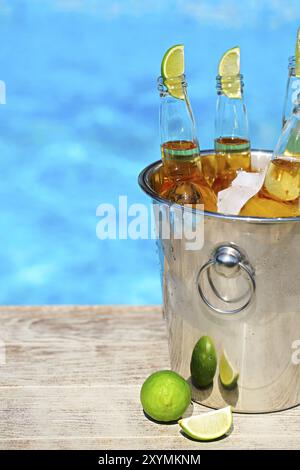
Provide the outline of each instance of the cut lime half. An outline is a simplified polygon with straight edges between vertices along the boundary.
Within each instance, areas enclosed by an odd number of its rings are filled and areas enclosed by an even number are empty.
[[[298,29],[296,45],[295,58],[295,73],[296,77],[300,78],[300,28]]]
[[[239,373],[235,370],[233,366],[230,362],[227,356],[225,351],[223,351],[220,360],[219,366],[220,380],[223,386],[226,388],[230,389],[236,386],[239,375]]]
[[[230,405],[219,410],[207,412],[197,416],[194,416],[182,419],[178,421],[179,425],[188,436],[194,439],[203,441],[207,441],[217,439],[227,433],[230,429],[232,425],[233,419]]]
[[[163,78],[165,84],[168,89],[169,93],[175,98],[184,99],[184,95],[181,81],[182,81],[181,77],[184,73],[184,45],[180,44],[179,45],[175,45],[168,49],[163,58],[161,66],[161,74]]]
[[[223,93],[230,98],[240,99],[241,97],[240,71],[240,47],[234,47],[225,52],[221,59],[219,64],[218,73],[221,78],[221,82]]]

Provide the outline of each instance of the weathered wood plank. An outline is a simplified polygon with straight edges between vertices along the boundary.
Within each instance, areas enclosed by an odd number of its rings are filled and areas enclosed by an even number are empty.
[[[145,419],[139,404],[139,387],[134,385],[115,387],[101,386],[13,387],[0,389],[0,448],[25,446],[28,448],[44,446],[51,442],[52,447],[61,448],[63,440],[67,447],[82,445],[81,440],[88,446],[90,442],[99,449],[107,448],[109,441],[112,448],[123,446],[128,448],[128,441],[133,447],[157,449],[162,448],[212,448],[216,449],[237,448],[266,448],[270,447],[283,448],[299,448],[300,410],[296,409],[278,413],[263,415],[246,415],[236,414],[234,420],[234,430],[228,438],[210,443],[197,443],[189,440],[182,436],[177,425],[160,425]],[[194,404],[194,412],[203,412],[205,408]]]
[[[282,412],[264,415],[235,415],[233,432],[226,438],[215,442],[199,443],[187,439],[181,434],[177,425],[160,425],[147,420],[144,416],[139,403],[139,391],[143,379],[154,370],[169,367],[165,327],[159,307],[69,307],[0,307],[0,339],[4,342],[6,350],[6,364],[0,366],[0,449],[129,449],[190,449],[289,448],[300,449],[300,407]],[[193,413],[201,413],[207,409],[195,403]]]
[[[96,384],[106,382],[120,384],[139,383],[161,363],[161,367],[168,367],[168,354],[164,321],[159,321],[162,310],[158,307],[151,308],[147,307],[136,308],[117,307],[113,309],[109,307],[56,307],[28,308],[11,309],[0,308],[0,340],[4,341],[6,352],[6,365],[1,365],[0,385],[8,385],[83,384]]]

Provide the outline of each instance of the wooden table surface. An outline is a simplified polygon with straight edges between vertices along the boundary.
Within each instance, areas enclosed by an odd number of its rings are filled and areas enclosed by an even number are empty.
[[[300,448],[300,408],[266,415],[234,414],[234,429],[228,437],[214,442],[204,443],[195,442],[186,438],[180,433],[178,425],[160,425],[146,419],[140,406],[139,395],[142,382],[151,372],[169,367],[165,327],[159,307],[89,307],[46,306],[42,307],[0,307],[0,449],[213,449],[246,449]],[[194,404],[194,413],[205,412],[207,408]]]

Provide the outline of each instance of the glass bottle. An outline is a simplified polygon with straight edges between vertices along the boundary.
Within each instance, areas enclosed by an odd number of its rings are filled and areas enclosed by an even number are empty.
[[[233,77],[222,77],[218,75],[216,79],[217,81],[217,100],[215,124],[215,138],[214,142],[216,167],[215,168],[216,175],[213,184],[213,188],[216,193],[219,191],[228,187],[236,176],[238,170],[250,171],[251,167],[251,159],[249,133],[247,111],[244,101],[243,92],[244,84],[242,75],[237,75]],[[229,89],[236,90],[232,97],[223,91]]]
[[[288,78],[287,82],[285,98],[284,103],[282,120],[282,124],[283,128],[288,119],[291,115],[296,104],[297,96],[300,91],[300,75],[296,77],[296,60],[294,55],[289,58],[288,69]]]
[[[271,217],[292,217],[300,215],[299,205],[300,187],[300,94],[299,92],[294,109],[290,117],[285,124],[274,151],[266,173],[264,184],[262,190],[247,203],[241,211],[241,215]]]
[[[182,204],[204,204],[205,210],[212,211],[216,211],[216,197],[214,193],[207,183],[202,173],[199,145],[196,133],[195,121],[187,93],[187,84],[185,76],[181,75],[180,77],[168,78],[167,87],[162,77],[158,78],[158,88],[161,100],[160,105],[160,126],[161,154],[163,165],[163,182],[160,188],[160,195],[174,202]]]

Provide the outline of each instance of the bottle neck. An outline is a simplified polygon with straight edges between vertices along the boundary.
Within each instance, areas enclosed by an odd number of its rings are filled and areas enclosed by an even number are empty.
[[[243,97],[243,92],[244,84],[242,75],[238,75],[234,77],[225,77],[217,76],[217,102],[215,124],[215,139],[224,138],[237,138],[245,140],[249,140],[249,134],[247,112]]]
[[[293,111],[283,127],[282,132],[277,143],[273,153],[272,160],[281,159],[296,160],[299,164],[300,156],[300,94],[299,92],[294,103]]]
[[[184,75],[178,77],[170,78],[165,80],[161,77],[158,78],[158,89],[161,100],[160,105],[160,130],[161,144],[169,142],[192,142],[198,146],[198,142],[196,134],[196,129],[194,117],[187,93],[187,83]]]
[[[300,90],[300,77],[297,77],[296,70],[296,60],[294,55],[289,58],[288,77],[286,88],[284,104],[283,111],[282,121],[283,127],[291,115],[293,111],[296,104],[297,97]]]

